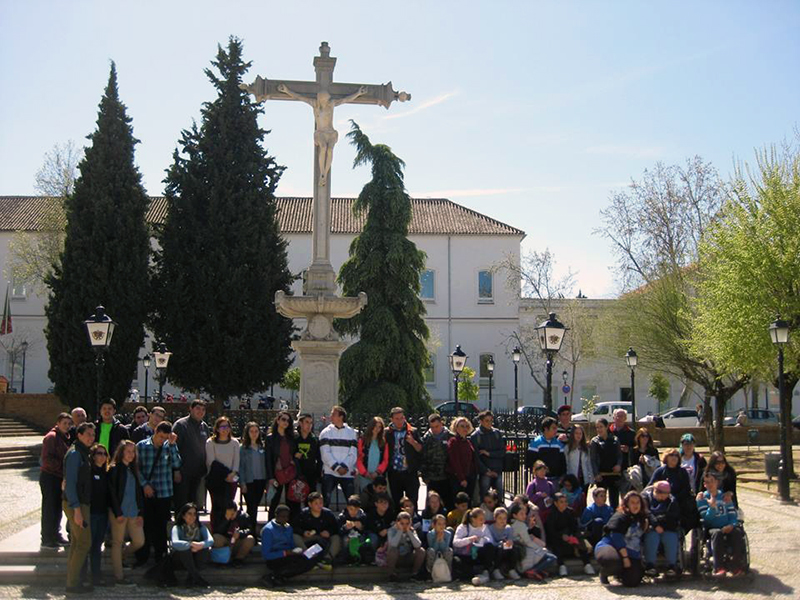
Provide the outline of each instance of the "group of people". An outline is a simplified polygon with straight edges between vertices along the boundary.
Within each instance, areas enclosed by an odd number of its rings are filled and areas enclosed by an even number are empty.
[[[656,552],[663,546],[668,574],[678,574],[678,531],[705,523],[714,528],[713,544],[742,545],[736,519],[735,472],[716,452],[708,463],[694,451],[694,439],[684,435],[681,451],[669,450],[660,459],[645,429],[633,432],[619,413],[611,426],[601,418],[591,441],[581,426],[572,424],[568,406],[559,408],[558,419],[544,418],[541,434],[531,442],[526,459],[534,475],[524,494],[507,501],[502,480],[507,445],[489,410],[479,413],[477,429],[466,417],[455,417],[448,429],[439,413],[430,415],[425,435],[407,421],[403,408],[392,409],[388,424],[374,416],[360,434],[347,424],[347,411],[336,405],[330,412],[330,423],[316,436],[312,415],[281,411],[265,431],[255,422],[246,423],[238,440],[224,415],[208,427],[203,400],[192,401],[188,415],[170,424],[162,407],[136,409],[130,426],[118,422],[114,400],[102,401],[98,421],[89,423],[82,408],[61,415],[43,442],[40,481],[42,496],[41,547],[68,546],[67,592],[84,593],[96,585],[127,585],[122,561],[130,556],[134,567],[143,567],[154,557],[148,573],[164,585],[175,583],[175,569],[186,569],[188,586],[208,586],[200,571],[208,560],[240,566],[258,543],[268,570],[262,582],[270,587],[312,569],[352,563],[383,565],[392,580],[407,576],[440,582],[458,578],[481,584],[493,579],[545,579],[552,570],[566,576],[566,558],[580,557],[586,574],[593,574],[592,554],[601,566],[602,581],[615,574],[628,586],[639,582],[643,573],[655,575]],[[114,580],[105,580],[101,572],[102,546],[110,545]],[[259,529],[258,510],[263,501],[269,508],[267,524]],[[208,493],[211,499],[208,525],[199,520]],[[346,504],[335,513],[331,507],[340,487]],[[60,532],[61,509],[68,520],[69,543]],[[423,511],[418,511],[420,481],[426,485]],[[717,571],[737,573],[740,567],[720,565]]]

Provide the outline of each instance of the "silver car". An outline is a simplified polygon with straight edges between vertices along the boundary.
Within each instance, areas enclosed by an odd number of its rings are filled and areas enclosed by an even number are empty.
[[[747,409],[745,413],[747,417],[746,427],[759,427],[764,426],[779,425],[779,419],[777,414],[772,411],[763,409]],[[724,426],[735,426],[737,423],[738,413],[724,418]]]

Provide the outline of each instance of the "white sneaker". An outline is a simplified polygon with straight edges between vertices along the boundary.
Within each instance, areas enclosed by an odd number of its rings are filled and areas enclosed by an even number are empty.
[[[587,563],[584,567],[584,573],[588,575],[593,575],[595,574],[595,570],[593,569],[592,565]]]
[[[479,576],[475,576],[471,579],[471,583],[476,586],[481,585],[481,577]]]
[[[513,569],[509,571],[508,576],[509,578],[513,580],[517,580],[521,579],[521,577],[519,573],[514,569]]]
[[[563,564],[559,566],[559,576],[566,576],[568,575],[568,571],[566,565],[563,565]]]
[[[505,578],[501,571],[499,569],[495,569],[492,573],[492,579],[499,581],[504,580]]]

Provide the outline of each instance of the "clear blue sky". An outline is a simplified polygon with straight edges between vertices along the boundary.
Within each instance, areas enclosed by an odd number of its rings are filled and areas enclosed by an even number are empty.
[[[582,291],[594,297],[615,293],[608,244],[591,233],[611,191],[659,160],[674,164],[695,153],[713,161],[724,176],[730,172],[734,158],[750,159],[754,148],[791,136],[797,124],[800,99],[800,3],[787,1],[741,2],[471,2],[467,1],[403,2],[176,2],[0,1],[0,195],[33,194],[33,177],[47,149],[70,138],[80,143],[93,128],[111,58],[118,64],[120,91],[140,141],[136,157],[148,193],[159,194],[180,130],[187,127],[214,93],[202,71],[231,33],[244,39],[246,57],[254,62],[250,77],[313,79],[312,59],[325,39],[338,59],[335,80],[362,83],[394,82],[396,89],[412,93],[413,101],[390,108],[347,106],[336,110],[341,137],[353,117],[375,142],[387,143],[407,162],[406,183],[413,196],[444,196],[527,231],[524,248],[553,249],[561,269],[574,268]],[[266,146],[288,168],[277,191],[283,195],[311,195],[312,115],[307,105],[269,102],[261,124],[271,131]],[[333,195],[356,195],[368,176],[366,169],[351,170],[353,150],[339,142],[332,171]]]

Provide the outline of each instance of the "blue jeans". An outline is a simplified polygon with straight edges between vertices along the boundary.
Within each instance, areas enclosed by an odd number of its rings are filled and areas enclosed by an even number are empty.
[[[479,483],[480,491],[480,501],[482,502],[485,495],[490,488],[495,489],[499,495],[501,504],[505,505],[503,479],[503,475],[501,471],[499,471],[496,477],[491,477],[487,475],[481,475]]]
[[[537,572],[542,572],[547,571],[556,565],[558,561],[557,556],[549,552],[547,552],[543,558],[533,567]]]
[[[354,494],[355,485],[354,478],[350,477],[337,477],[333,475],[325,474],[322,481],[322,492],[325,506],[330,508],[330,504],[333,494],[336,490],[337,486],[341,486],[346,502],[349,497]]]
[[[678,547],[679,540],[678,533],[674,531],[664,531],[661,535],[652,528],[644,535],[644,549],[645,563],[648,565],[655,564],[657,557],[657,552],[660,544],[663,544],[664,550],[664,555],[668,565],[677,565]]]

